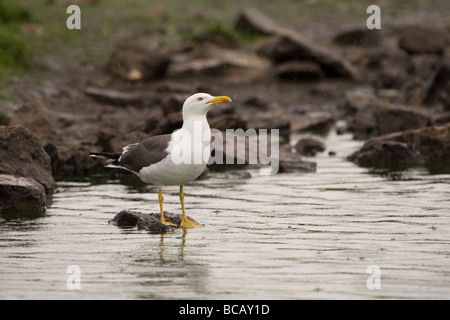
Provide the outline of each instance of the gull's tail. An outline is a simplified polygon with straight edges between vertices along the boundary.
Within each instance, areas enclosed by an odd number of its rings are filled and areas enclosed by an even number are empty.
[[[121,155],[122,154],[117,153],[101,152],[91,152],[90,151],[89,156],[98,158],[105,159],[107,160],[108,166],[114,167],[119,166],[119,159]]]

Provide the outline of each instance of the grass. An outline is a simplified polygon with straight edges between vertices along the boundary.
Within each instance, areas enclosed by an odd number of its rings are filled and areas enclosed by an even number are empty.
[[[32,21],[32,17],[29,11],[17,5],[6,4],[6,2],[1,1],[0,4],[0,81],[8,77],[18,74],[24,74],[30,67],[29,55],[28,51],[29,49],[27,41],[19,32],[19,24]]]
[[[31,21],[31,13],[23,7],[16,5],[7,4],[3,1],[1,1],[0,4],[0,23],[5,24],[22,22],[27,21]]]
[[[14,30],[10,30],[1,28],[0,31],[0,78],[2,78],[13,73],[21,73],[26,70],[30,68],[30,63],[28,57],[28,47],[26,41],[21,36],[16,34]]]

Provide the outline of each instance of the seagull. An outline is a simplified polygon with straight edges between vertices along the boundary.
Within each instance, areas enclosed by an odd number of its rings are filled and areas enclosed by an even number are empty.
[[[164,225],[177,227],[177,225],[164,220],[162,186],[180,185],[179,196],[181,204],[182,216],[181,227],[188,228],[203,227],[204,225],[191,221],[186,216],[184,202],[183,185],[191,182],[199,177],[206,167],[210,153],[211,131],[206,116],[207,112],[216,105],[233,101],[227,96],[215,96],[205,93],[196,93],[185,100],[182,109],[183,123],[182,127],[171,134],[166,134],[150,137],[138,143],[128,145],[124,147],[122,153],[95,152],[89,153],[90,156],[107,159],[108,167],[125,169],[135,174],[144,182],[158,187],[158,198],[160,209],[160,222]]]

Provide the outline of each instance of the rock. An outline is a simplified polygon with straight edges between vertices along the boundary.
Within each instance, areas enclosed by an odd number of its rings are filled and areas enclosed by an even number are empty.
[[[154,117],[149,118],[146,122],[146,126],[144,131],[149,133],[151,136],[170,133],[174,132],[177,129],[181,128],[183,123],[182,112],[178,110],[177,112],[173,112],[162,118]]]
[[[432,118],[427,111],[398,104],[394,104],[383,102],[371,93],[356,90],[346,94],[346,99],[345,106],[352,115],[348,128],[350,131],[360,135],[367,135],[372,136],[381,135],[404,130],[421,128],[431,123]]]
[[[280,115],[260,114],[254,114],[254,116],[250,118],[247,118],[247,127],[258,130],[267,129],[269,133],[271,129],[279,129],[279,137],[286,141],[289,141],[291,130],[291,125],[289,120],[285,117]]]
[[[103,148],[103,151],[108,152],[122,152],[123,148],[128,145],[140,142],[150,137],[150,135],[144,132],[137,131],[133,131],[123,135],[118,135],[111,139],[110,144],[110,148],[108,149]]]
[[[450,168],[450,123],[440,126],[432,126],[414,130],[409,130],[382,136],[368,140],[359,151],[357,151],[348,157],[349,160],[363,166],[372,166],[377,167],[396,166],[400,165],[405,166],[424,165],[435,168],[440,168],[447,172]]]
[[[46,202],[46,196],[44,187],[41,184],[30,178],[18,177],[7,174],[0,174],[0,213],[5,213],[23,211],[31,211],[40,213],[44,210]]]
[[[103,102],[115,104],[120,105],[137,105],[141,104],[144,99],[148,99],[149,97],[145,98],[142,94],[138,93],[123,92],[118,90],[98,88],[94,87],[86,87],[84,91],[87,95],[91,96]]]
[[[333,100],[337,100],[343,98],[343,94],[342,90],[336,87],[333,83],[328,83],[320,82],[316,84],[309,90],[310,94],[315,97],[322,97],[322,98],[327,100],[329,99]]]
[[[301,138],[296,144],[294,148],[296,152],[302,155],[309,156],[314,156],[318,153],[316,152],[321,152],[325,151],[326,148],[325,143],[316,138],[310,137],[306,138]]]
[[[160,213],[156,213],[144,214],[143,213],[126,210],[123,210],[116,215],[109,223],[121,227],[133,227],[137,226],[138,230],[145,230],[154,233],[163,233],[174,230],[180,227],[182,216],[181,214],[176,214],[168,212],[164,212],[164,217],[166,221],[173,223],[177,225],[177,227],[164,225],[160,223]],[[197,222],[195,220],[188,216],[186,217],[193,222]]]
[[[247,121],[240,116],[239,115],[231,114],[222,114],[209,120],[209,124],[211,128],[217,129],[221,131],[225,131],[227,129],[241,129],[246,130],[247,128]]]
[[[45,146],[45,150],[51,158],[51,168],[52,172],[55,177],[63,177],[79,175],[83,175],[95,172],[105,172],[104,163],[101,159],[90,157],[88,153],[93,151],[92,147],[81,145],[77,143],[67,143],[63,144],[57,144],[49,143]]]
[[[269,57],[277,64],[282,62],[294,60],[307,61],[311,61],[319,64],[326,76],[335,77],[341,77],[353,79],[358,79],[359,77],[357,69],[348,61],[344,58],[336,55],[324,47],[306,40],[301,34],[290,30],[286,30],[274,40],[270,40],[259,50]]]
[[[20,177],[32,178],[43,186],[45,190],[49,190],[53,188],[54,184],[51,168],[51,161],[49,156],[45,151],[36,137],[27,129],[19,125],[13,125],[8,127],[0,126],[0,173],[10,174]]]
[[[258,10],[253,8],[247,8],[240,14],[235,24],[235,28],[238,30],[241,30],[245,32],[263,35],[273,35],[278,34],[284,30],[285,28],[281,26],[275,21]]]
[[[327,112],[317,111],[312,111],[301,115],[295,114],[289,116],[291,127],[292,132],[310,131],[321,132],[327,132],[331,127],[334,122],[334,118],[331,114]]]
[[[375,48],[372,47],[368,48],[351,47],[346,50],[346,55],[348,59],[360,68],[361,78],[371,85],[378,89],[381,88],[400,89],[409,76],[408,72],[411,63],[409,55],[400,49],[387,47]]]
[[[360,89],[354,89],[356,90],[347,91],[345,94],[345,106],[349,111],[350,113],[354,113],[359,110],[370,110],[379,102],[377,97],[373,93],[366,90]]]
[[[350,115],[347,126],[347,130],[354,133],[358,139],[360,137],[366,138],[368,136],[374,136],[378,134],[376,130],[376,122],[375,109],[379,102],[378,98],[372,93],[361,90],[353,90],[345,93],[345,100],[344,107]]]
[[[125,80],[132,81],[136,81],[140,80],[145,81],[159,79],[163,78],[171,61],[170,56],[155,47],[153,48],[149,48],[130,41],[126,41],[118,44],[115,50],[112,54],[109,62],[106,68],[110,73]]]
[[[414,162],[415,157],[414,155],[406,143],[402,142],[377,139],[372,139],[365,143],[361,149],[348,157],[348,159],[362,166],[366,166],[383,167],[405,165]]]
[[[25,103],[15,112],[13,117],[9,125],[20,125],[26,128],[32,132],[38,139],[48,141],[54,141],[58,137],[58,133],[54,125],[54,121],[50,118],[50,114],[40,101],[36,99]]]
[[[345,45],[349,45],[367,47],[377,47],[382,45],[382,41],[383,39],[381,34],[381,30],[373,29],[374,30],[355,28],[340,33],[332,40],[339,44]]]
[[[427,112],[419,110],[413,109],[411,107],[393,104],[378,104],[375,109],[376,129],[377,134],[383,135],[389,133],[424,127],[431,122],[431,117]]]
[[[288,61],[275,66],[275,76],[280,79],[291,80],[315,80],[320,79],[324,77],[324,73],[319,64],[313,62],[307,61]]]
[[[315,162],[305,161],[303,160],[301,155],[292,152],[287,148],[280,148],[279,163],[279,173],[289,173],[300,172],[307,173],[316,171],[317,165]]]
[[[228,133],[228,136],[234,140],[233,144],[226,144],[227,134],[222,132],[222,145],[215,143],[212,144],[212,156],[215,161],[214,163],[220,166],[225,165],[247,165],[253,168],[261,168],[265,169],[271,166],[272,173],[276,169],[280,172],[314,172],[316,169],[316,163],[303,160],[299,154],[291,152],[289,148],[284,146],[279,147],[279,142],[272,144],[270,139],[278,137],[272,137],[272,132],[268,131],[267,139],[261,140],[261,134],[256,131],[254,136],[247,132],[243,133],[244,137],[236,133]],[[272,152],[271,149],[272,146],[280,152]],[[250,146],[250,138],[255,144]],[[244,149],[239,149],[242,145]],[[260,156],[263,156],[264,162]],[[222,164],[218,163],[222,160]],[[251,158],[249,153],[252,153]]]
[[[270,39],[258,49],[260,55],[268,56],[276,63],[294,60],[308,61],[318,63],[327,76],[333,76],[355,79],[359,78],[358,71],[347,60],[332,53],[324,47],[309,41],[303,37],[300,33],[280,25],[272,19],[255,9],[246,9],[241,15],[236,23],[236,28],[265,35],[275,35],[276,39]]]
[[[440,106],[444,110],[450,111],[450,64],[448,61],[444,61],[441,65],[434,78],[431,83],[425,98],[425,103],[432,105],[436,105]]]
[[[183,104],[186,99],[186,95],[184,94],[180,94],[177,93],[173,94],[165,95],[163,100],[161,103],[161,109],[166,116],[171,113],[176,112],[180,112],[182,109]]]
[[[169,69],[168,74],[172,77],[188,76],[197,75],[212,75],[220,73],[224,70],[224,65],[221,59],[216,57],[186,57],[178,56],[174,61],[174,62]]]
[[[5,110],[3,103],[4,102],[0,100],[0,126],[7,126],[9,125],[11,121],[11,117],[9,112]]]
[[[442,125],[448,122],[450,123],[450,111],[442,113],[436,115],[432,117],[432,124],[435,125]]]
[[[218,172],[214,174],[214,177],[218,178],[227,179],[248,179],[252,177],[250,173],[248,171],[242,170],[227,170],[223,172]]]
[[[436,56],[427,54],[428,55],[415,55],[411,57],[411,66],[409,69],[409,78],[405,80],[400,92],[401,100],[405,104],[419,106],[426,102],[427,94],[429,97],[431,88],[435,83],[444,84],[446,80],[437,77],[438,72],[442,64],[441,62],[441,58]]]
[[[404,50],[410,54],[442,54],[444,50],[446,43],[445,35],[437,29],[433,29],[420,26],[410,26],[403,29],[402,33],[399,39],[399,47]]]
[[[251,82],[264,76],[270,67],[270,62],[256,55],[237,50],[220,48],[215,46],[205,46],[200,49],[191,52],[174,55],[172,64],[169,68],[168,73],[171,77],[194,77],[199,76],[220,77],[221,81],[242,83]]]

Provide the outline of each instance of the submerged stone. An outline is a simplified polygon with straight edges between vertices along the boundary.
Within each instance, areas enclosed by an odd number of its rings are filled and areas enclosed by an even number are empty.
[[[137,225],[138,230],[145,230],[154,233],[163,233],[177,229],[181,227],[182,215],[168,212],[164,212],[164,217],[166,221],[177,225],[177,227],[164,225],[160,221],[160,213],[156,213],[144,214],[140,212],[136,212],[128,210],[121,210],[113,219],[109,221],[109,223],[120,227],[136,227]],[[188,216],[186,217],[193,222],[197,222],[195,220]]]

